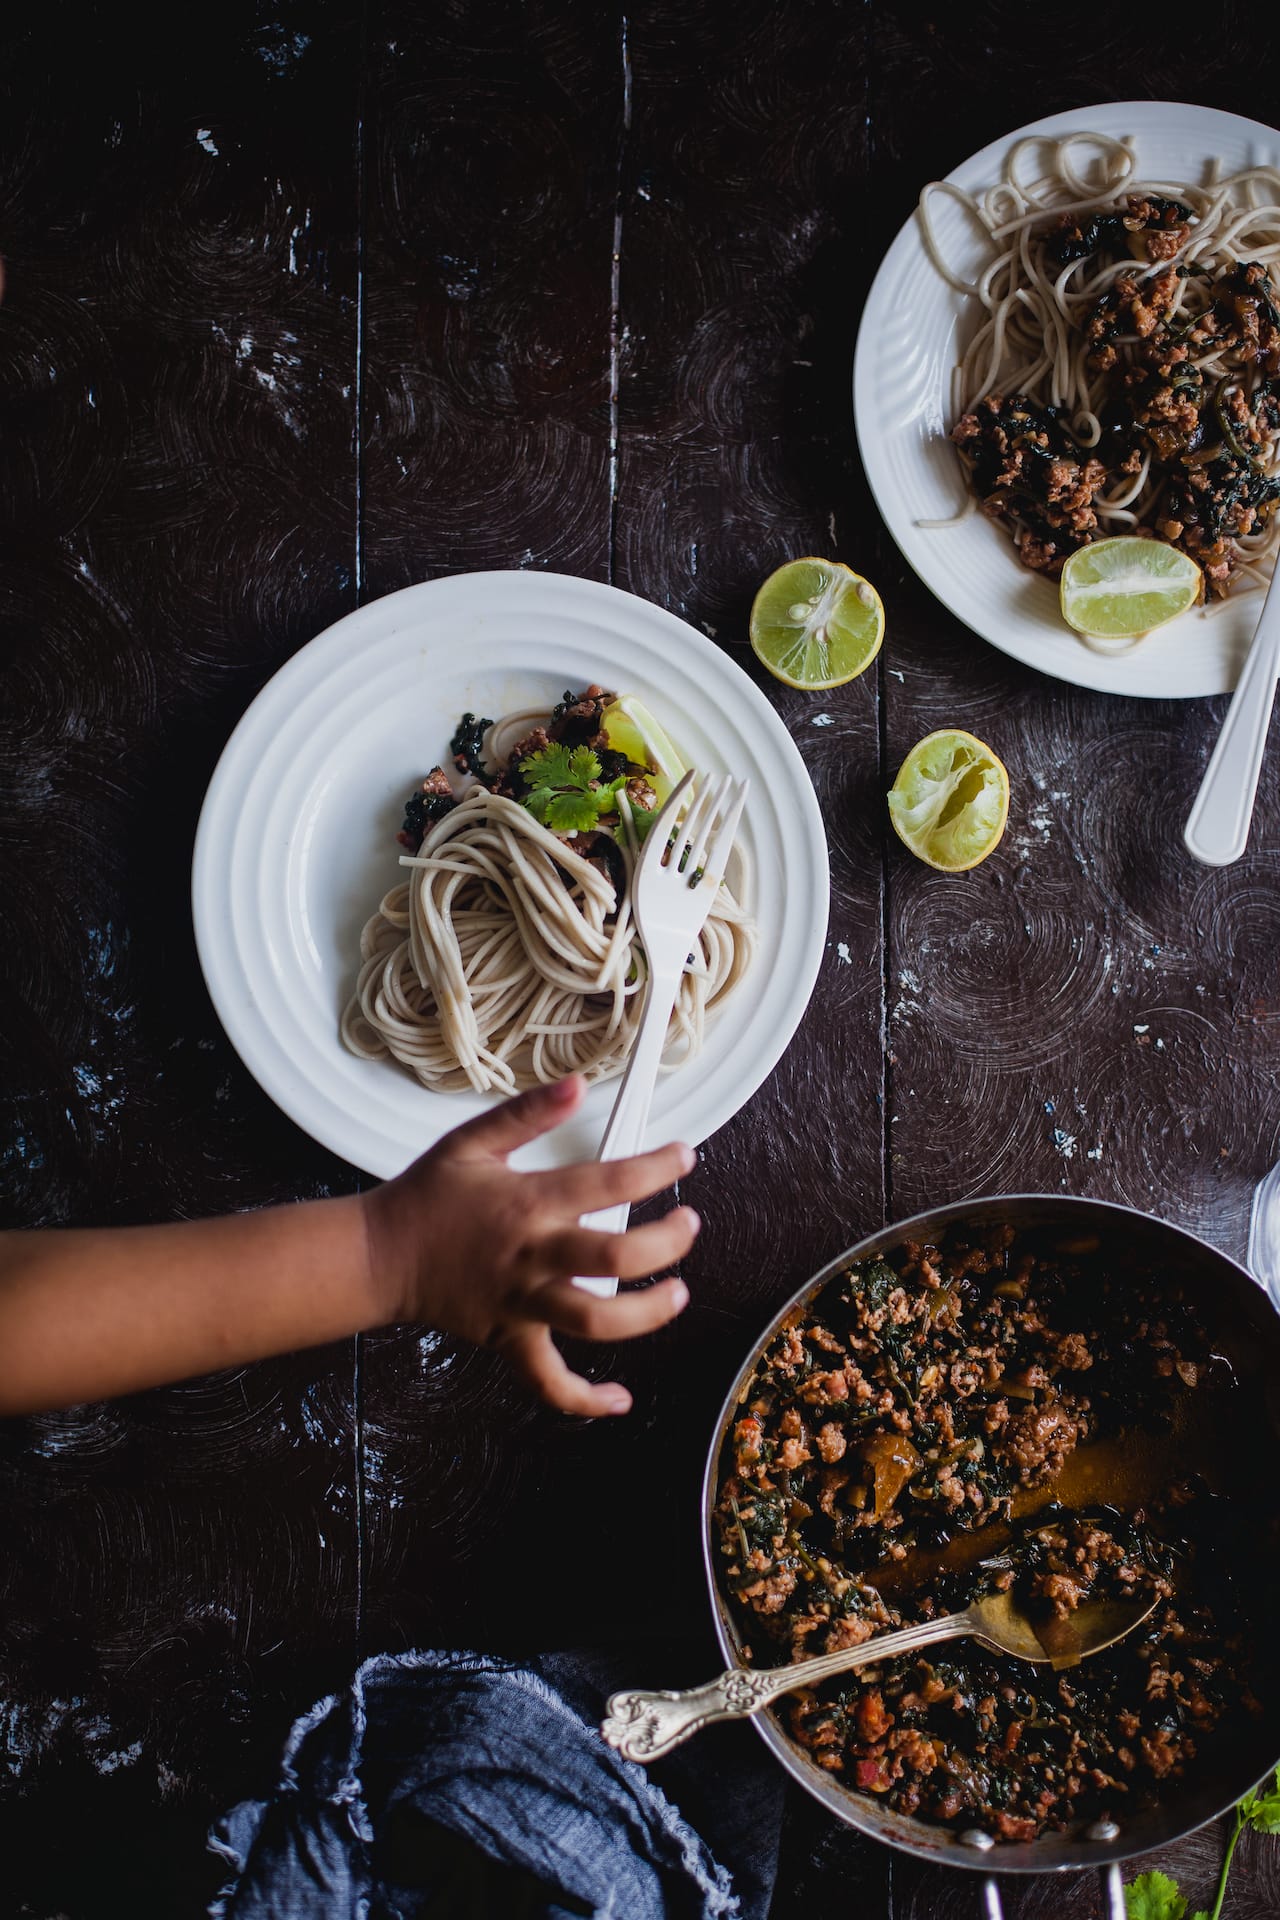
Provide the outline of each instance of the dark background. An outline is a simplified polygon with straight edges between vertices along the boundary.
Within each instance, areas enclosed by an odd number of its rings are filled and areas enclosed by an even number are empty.
[[[1249,854],[1227,871],[1195,866],[1179,837],[1225,703],[1139,703],[1078,692],[1021,669],[966,632],[907,572],[868,499],[848,399],[856,322],[876,263],[925,181],[1029,118],[1104,99],[1165,96],[1273,118],[1277,35],[1262,9],[1222,6],[1196,31],[1102,8],[1077,21],[1024,6],[637,4],[247,5],[231,0],[193,15],[61,4],[15,10],[0,35],[0,236],[9,278],[0,320],[0,620],[4,669],[0,739],[0,1164],[5,1218],[22,1227],[174,1218],[357,1187],[361,1176],[308,1141],[262,1095],[223,1037],[197,971],[188,907],[189,854],[202,793],[234,721],[285,658],[356,604],[413,581],[471,568],[547,567],[616,582],[699,624],[744,663],[752,592],[784,557],[826,552],[866,570],[885,595],[889,638],[873,673],[821,697],[763,683],[805,756],[828,818],[834,880],[829,945],[808,1019],[772,1081],[709,1145],[686,1193],[706,1217],[680,1325],[592,1365],[629,1381],[634,1416],[588,1429],[527,1404],[493,1358],[408,1330],[138,1397],[0,1427],[0,1908],[29,1915],[188,1914],[208,1892],[201,1836],[212,1811],[264,1784],[289,1721],[373,1649],[633,1644],[636,1678],[662,1684],[643,1643],[705,1631],[695,1516],[699,1467],[720,1394],[768,1313],[820,1262],[885,1219],[966,1195],[1019,1188],[1086,1193],[1155,1210],[1241,1255],[1251,1187],[1279,1154],[1278,770],[1266,770]],[[887,834],[883,794],[907,748],[943,723],[972,728],[1008,761],[1014,797],[1004,844],[971,875],[932,875]],[[778,1916],[971,1914],[977,1888],[892,1857],[796,1801],[788,1815]],[[1280,1908],[1275,1843],[1245,1839],[1229,1911],[1243,1920]],[[1041,1882],[1010,1901],[1024,1916],[1094,1912],[1094,1886]],[[1212,1831],[1166,1860],[1205,1905],[1219,1854]]]

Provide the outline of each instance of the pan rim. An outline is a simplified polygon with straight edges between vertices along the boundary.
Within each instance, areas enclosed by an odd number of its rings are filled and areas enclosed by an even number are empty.
[[[1233,1810],[1241,1796],[1233,1793],[1199,1817],[1157,1840],[1129,1841],[1123,1831],[1113,1840],[1060,1839],[1055,1835],[1020,1843],[993,1843],[990,1849],[967,1846],[950,1828],[936,1827],[878,1807],[837,1783],[805,1757],[768,1714],[756,1714],[751,1723],[773,1757],[801,1787],[843,1822],[881,1843],[930,1862],[982,1874],[1036,1875],[1104,1869],[1152,1852],[1153,1845],[1175,1845]],[[715,1422],[702,1476],[699,1519],[704,1573],[717,1644],[727,1667],[738,1665],[737,1648],[728,1628],[730,1616],[716,1581],[711,1522],[721,1448],[729,1420],[765,1348],[787,1316],[847,1264],[885,1250],[927,1224],[931,1230],[1002,1207],[1046,1207],[1141,1223],[1142,1228],[1162,1231],[1240,1276],[1278,1320],[1280,1311],[1268,1292],[1241,1263],[1193,1231],[1123,1203],[1061,1193],[1027,1192],[974,1196],[925,1210],[863,1236],[819,1268],[788,1297],[756,1339],[725,1396]],[[1047,1839],[1063,1850],[1057,1858],[1028,1857]],[[889,1821],[911,1821],[914,1832],[883,1831]],[[1270,1776],[1267,1769],[1241,1793]]]

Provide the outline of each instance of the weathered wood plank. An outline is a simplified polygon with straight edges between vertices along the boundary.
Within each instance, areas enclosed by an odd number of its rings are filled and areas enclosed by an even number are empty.
[[[0,862],[3,868],[3,1183],[6,1224],[101,1223],[184,1216],[329,1190],[349,1172],[298,1134],[259,1092],[218,1027],[201,983],[189,922],[190,852],[202,792],[231,726],[261,683],[311,634],[354,604],[355,31],[342,12],[223,10],[192,65],[187,41],[113,14],[27,14],[5,34],[2,184],[7,283],[0,319],[0,374],[8,404],[0,488],[6,724],[0,730]],[[8,1546],[0,1574],[0,1684],[8,1733],[2,1775],[6,1900],[42,1912],[179,1911],[207,1875],[199,1835],[211,1806],[243,1792],[299,1706],[350,1666],[357,1582],[351,1346],[100,1407],[7,1424],[0,1435],[0,1510]]]

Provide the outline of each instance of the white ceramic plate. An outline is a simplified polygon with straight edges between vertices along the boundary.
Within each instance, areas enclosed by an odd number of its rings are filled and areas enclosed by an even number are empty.
[[[700,769],[746,774],[752,782],[742,837],[752,859],[761,948],[742,988],[710,1030],[701,1056],[659,1083],[650,1130],[652,1144],[677,1136],[698,1143],[732,1117],[768,1075],[791,1039],[811,993],[827,932],[829,878],[824,826],[804,764],[776,713],[743,671],[702,635],[668,612],[610,586],[560,575],[524,571],[462,575],[406,588],[343,618],[291,659],[254,700],[221,756],[205,801],[194,850],[193,911],[199,956],[214,1005],[239,1055],[269,1095],[307,1133],[357,1166],[382,1177],[393,1175],[449,1129],[491,1104],[483,1095],[431,1093],[395,1062],[355,1059],[339,1042],[338,1018],[355,981],[361,926],[400,875],[395,837],[407,795],[443,756],[462,711],[495,716],[557,701],[564,689],[598,682],[640,695]],[[578,1120],[524,1152],[522,1165],[547,1165],[594,1153],[617,1083],[593,1087]]]
[[[1130,653],[1109,659],[1090,650],[1061,622],[1056,585],[1022,567],[1007,536],[978,512],[951,528],[923,529],[918,521],[952,514],[964,499],[960,463],[949,441],[951,372],[977,323],[978,305],[951,289],[929,262],[914,215],[894,240],[873,283],[859,331],[854,374],[855,417],[863,465],[883,516],[908,562],[943,603],[978,634],[1025,664],[1080,686],[1114,693],[1160,697],[1207,697],[1233,688],[1264,597],[1252,591],[1207,614],[1198,610],[1158,630]],[[1230,113],[1178,103],[1141,101],[1088,107],[1033,122],[967,160],[946,177],[972,193],[997,181],[1012,143],[1031,134],[1057,138],[1074,130],[1135,139],[1139,174],[1198,184],[1208,162],[1217,157],[1225,173],[1253,164],[1280,165],[1280,132]],[[929,207],[943,256],[964,275],[980,253],[972,222],[950,196],[935,195]]]

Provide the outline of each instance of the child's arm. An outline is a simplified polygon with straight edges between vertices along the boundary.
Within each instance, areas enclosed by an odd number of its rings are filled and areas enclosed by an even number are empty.
[[[400,1321],[420,1321],[506,1351],[519,1371],[555,1406],[584,1415],[627,1412],[631,1396],[617,1383],[593,1385],[571,1371],[551,1339],[551,1331],[610,1341],[652,1330],[679,1312],[689,1296],[677,1278],[606,1301],[571,1285],[574,1274],[615,1274],[634,1279],[669,1266],[689,1250],[700,1222],[688,1207],[618,1236],[579,1228],[578,1216],[625,1199],[635,1201],[668,1187],[695,1162],[691,1149],[677,1144],[627,1161],[582,1164],[547,1173],[517,1173],[506,1164],[509,1153],[573,1113],[585,1089],[577,1077],[520,1097],[455,1130],[398,1178],[365,1195],[279,1207],[199,1222],[136,1228],[15,1232],[0,1235],[0,1416],[118,1395]]]

